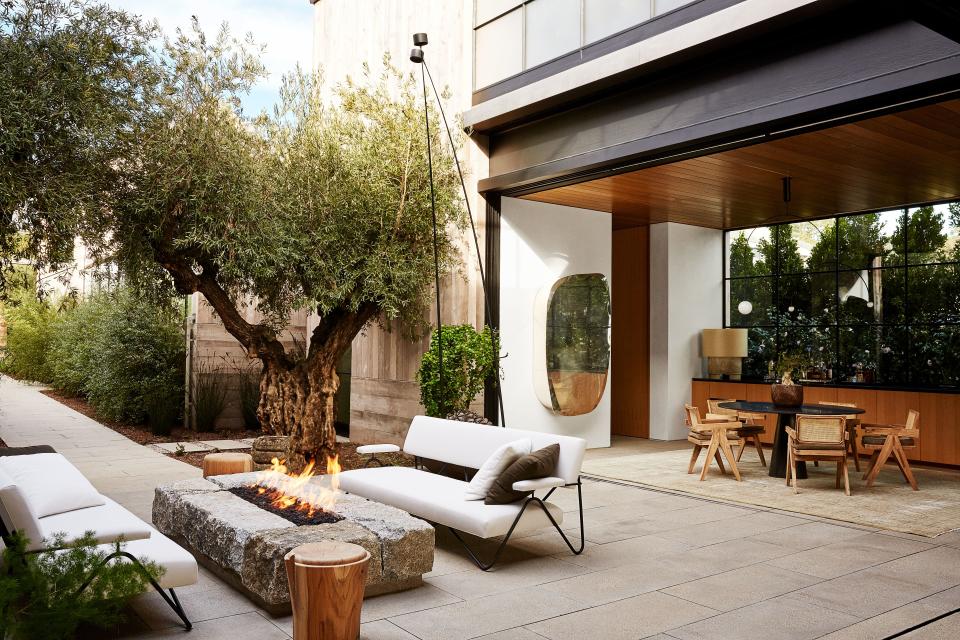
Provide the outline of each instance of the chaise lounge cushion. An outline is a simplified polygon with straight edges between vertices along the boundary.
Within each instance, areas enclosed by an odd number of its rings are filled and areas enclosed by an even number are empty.
[[[480,501],[467,501],[463,499],[467,482],[407,467],[384,467],[347,471],[340,474],[340,488],[350,493],[399,508],[415,516],[483,538],[505,535],[519,512],[522,504],[487,505]],[[526,510],[515,531],[522,532],[550,526],[549,520],[539,507],[533,505]],[[551,503],[546,505],[558,523],[562,522],[563,510]]]
[[[41,518],[78,509],[103,505],[104,499],[84,476],[68,461],[62,455],[55,453],[38,453],[40,454],[0,457],[0,468],[10,476],[20,489],[36,516]]]
[[[89,531],[93,532],[97,542],[109,543],[121,538],[128,541],[150,538],[154,531],[152,527],[112,500],[102,496],[103,505],[81,509],[39,518],[39,528],[43,538],[52,539],[56,533],[64,533],[66,537],[65,542],[76,540]]]
[[[40,529],[37,516],[32,510],[24,495],[13,479],[0,468],[0,520],[2,520],[4,535],[19,530],[28,540],[28,546],[30,550],[42,548],[43,536]]]
[[[162,588],[175,588],[190,585],[196,583],[198,579],[198,565],[193,556],[187,551],[158,531],[152,528],[149,538],[132,541],[123,545],[122,550],[130,553],[142,561],[152,561],[163,567],[165,571],[158,581]]]

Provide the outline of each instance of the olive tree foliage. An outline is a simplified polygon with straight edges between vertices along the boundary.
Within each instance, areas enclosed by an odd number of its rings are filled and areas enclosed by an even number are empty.
[[[158,78],[150,43],[156,29],[123,12],[82,0],[0,0],[0,227],[0,294],[8,290],[4,285],[17,263],[30,263],[39,269],[57,270],[73,258],[74,241],[85,209],[98,208],[108,201],[119,176],[118,158],[130,157],[135,133],[151,102],[148,96]]]
[[[162,292],[169,281],[180,294],[202,292],[227,329],[262,366],[258,418],[267,430],[291,436],[292,452],[307,456],[334,451],[334,395],[338,386],[335,365],[355,337],[370,321],[398,319],[415,330],[424,328],[433,274],[433,237],[423,112],[413,75],[402,73],[385,58],[382,71],[328,89],[319,74],[298,72],[284,79],[280,102],[273,113],[250,118],[241,111],[238,97],[265,73],[252,44],[235,41],[225,29],[210,41],[196,27],[166,45],[159,103],[136,139],[137,155],[124,168],[124,183],[111,208],[99,210],[88,227],[89,240],[101,259],[115,262],[134,285]],[[457,256],[452,239],[464,220],[451,151],[434,127],[432,138],[441,270],[448,271]],[[304,355],[285,349],[279,336],[292,311],[310,309],[320,317]],[[251,321],[246,306],[255,305],[263,320]]]

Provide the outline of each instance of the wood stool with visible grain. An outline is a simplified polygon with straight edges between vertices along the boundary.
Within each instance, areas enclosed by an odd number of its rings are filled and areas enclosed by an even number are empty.
[[[222,452],[207,454],[203,460],[203,477],[241,473],[253,471],[253,459],[250,454],[237,452]]]
[[[356,640],[360,633],[360,618],[370,553],[361,546],[333,540],[324,540],[319,542],[301,545],[291,550],[284,558],[287,573],[293,617],[293,640]]]

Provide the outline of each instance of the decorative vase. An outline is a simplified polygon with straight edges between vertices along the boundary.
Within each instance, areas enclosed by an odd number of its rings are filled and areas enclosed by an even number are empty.
[[[785,385],[783,384],[771,384],[771,398],[774,405],[792,407],[802,406],[803,402],[803,387],[798,384]]]

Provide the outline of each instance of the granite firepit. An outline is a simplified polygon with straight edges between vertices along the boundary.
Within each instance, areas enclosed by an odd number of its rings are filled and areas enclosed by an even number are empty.
[[[234,494],[229,490],[258,483],[259,474],[255,472],[180,481],[156,487],[153,505],[153,522],[158,529],[191,550],[201,563],[245,593],[258,605],[275,614],[289,612],[289,595],[283,557],[297,545],[329,539],[353,543],[365,547],[371,553],[365,595],[370,596],[412,588],[422,584],[422,574],[432,570],[434,550],[434,530],[431,525],[398,509],[349,494],[339,494],[333,511],[344,519],[331,523],[299,526]],[[327,484],[326,476],[316,476],[309,483]]]

